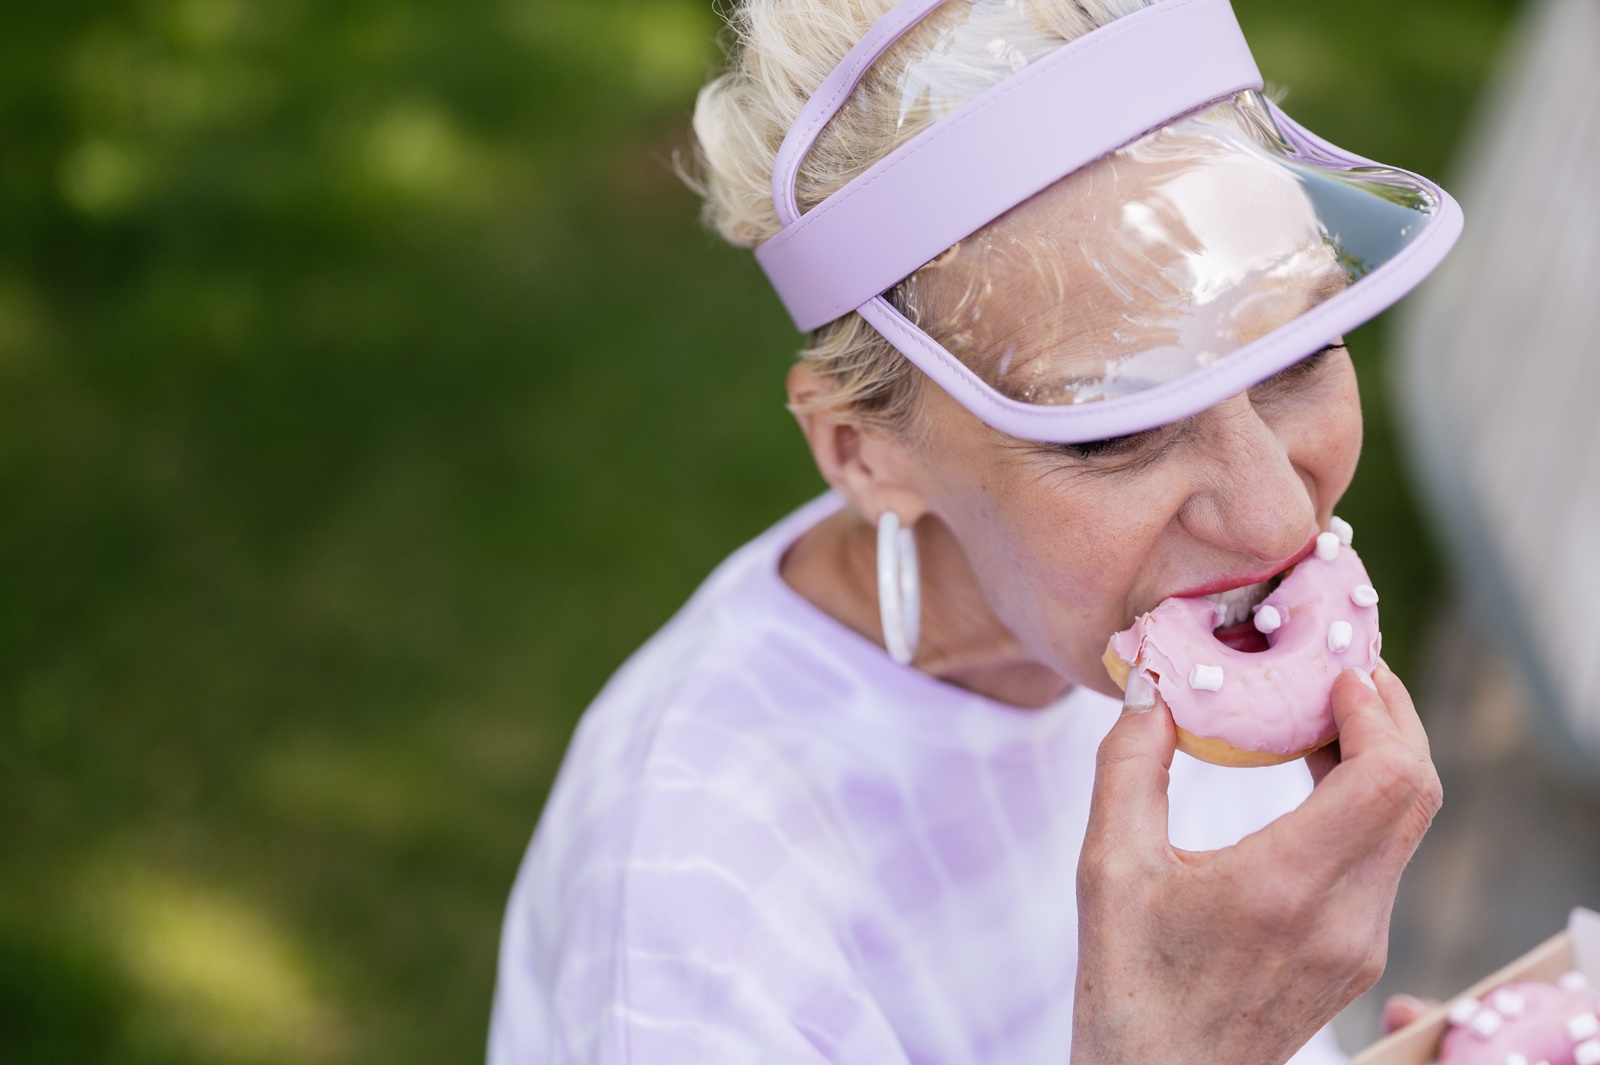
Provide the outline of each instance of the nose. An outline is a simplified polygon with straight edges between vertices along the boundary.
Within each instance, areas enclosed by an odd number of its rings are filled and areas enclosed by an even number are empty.
[[[1195,426],[1203,459],[1195,489],[1179,512],[1180,520],[1192,536],[1267,564],[1287,564],[1316,530],[1317,512],[1313,479],[1298,465],[1288,445],[1276,435],[1243,394],[1216,405],[1198,417]]]

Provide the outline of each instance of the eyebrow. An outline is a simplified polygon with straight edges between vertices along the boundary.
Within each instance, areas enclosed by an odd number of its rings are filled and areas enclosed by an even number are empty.
[[[1326,353],[1347,348],[1347,343],[1343,341],[1332,341],[1292,361],[1270,375],[1263,378],[1250,387],[1262,384],[1286,370],[1307,360]],[[1205,411],[1203,410],[1184,418],[1171,422],[1115,437],[1102,438],[1112,440],[1139,436],[1146,433],[1166,428],[1182,429],[1188,426]],[[1100,441],[1085,441],[1091,443]]]
[[[1275,373],[1304,360],[1331,351],[1347,347],[1343,341],[1328,343],[1291,361]],[[1063,380],[1061,387],[1065,389],[1071,389],[1104,382],[1105,375],[1095,377],[1081,376],[1072,376]],[[1132,395],[1170,383],[1170,381],[1160,381],[1145,379],[1135,388],[1129,389],[1126,394]],[[1229,358],[1235,352],[1229,352],[1221,358]],[[1270,380],[1271,374],[1261,380]],[[1312,303],[1308,307],[1316,305]]]
[[[1299,314],[1303,314],[1351,287],[1355,282],[1346,271],[1335,263],[1331,270],[1321,275],[1313,285],[1306,291],[1306,302]]]

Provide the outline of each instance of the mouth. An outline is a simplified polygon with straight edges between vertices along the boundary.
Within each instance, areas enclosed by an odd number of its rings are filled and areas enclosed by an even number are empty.
[[[1260,573],[1220,579],[1172,593],[1165,598],[1172,599],[1204,600],[1212,604],[1214,611],[1213,635],[1218,641],[1231,648],[1247,653],[1258,653],[1269,649],[1268,636],[1255,627],[1256,609],[1315,548],[1317,539],[1314,534],[1277,572],[1264,575]]]
[[[1215,619],[1213,636],[1226,646],[1245,653],[1258,653],[1269,649],[1267,635],[1257,629],[1254,620],[1255,609],[1278,586],[1293,567],[1291,566],[1266,580],[1200,597],[1214,604]]]

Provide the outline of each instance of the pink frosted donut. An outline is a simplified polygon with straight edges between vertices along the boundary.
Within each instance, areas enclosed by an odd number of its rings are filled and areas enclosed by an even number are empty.
[[[1595,1013],[1600,1004],[1593,995],[1575,987],[1569,990],[1537,982],[1507,984],[1478,1001],[1470,998],[1459,1000],[1450,1007],[1451,1024],[1440,1044],[1439,1065],[1541,1065],[1593,1065],[1600,1060],[1600,1020]]]
[[[1376,596],[1362,562],[1350,546],[1352,530],[1336,518],[1333,531],[1320,534],[1315,552],[1287,571],[1278,587],[1254,607],[1255,627],[1266,634],[1267,649],[1256,652],[1236,650],[1215,638],[1221,610],[1213,598],[1169,598],[1110,640],[1105,659],[1112,676],[1123,686],[1133,667],[1150,672],[1177,725],[1180,748],[1201,759],[1224,765],[1268,765],[1299,758],[1337,738],[1329,696],[1335,679],[1344,668],[1355,667],[1369,674],[1376,665],[1381,644]]]

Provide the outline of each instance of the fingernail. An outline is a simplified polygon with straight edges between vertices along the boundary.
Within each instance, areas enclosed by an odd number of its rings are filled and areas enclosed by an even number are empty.
[[[1375,693],[1377,692],[1376,684],[1371,675],[1359,669],[1353,669],[1352,671],[1361,683]]]
[[[1401,1006],[1420,1014],[1427,1011],[1429,1007],[1420,998],[1407,994],[1396,994],[1389,1002]]]
[[[1155,705],[1156,690],[1145,671],[1133,671],[1129,676],[1125,690],[1123,709],[1124,713],[1139,713],[1151,711]]]
[[[1380,656],[1377,660],[1377,668],[1384,670],[1386,672],[1393,673],[1392,669],[1387,664],[1385,660]]]

